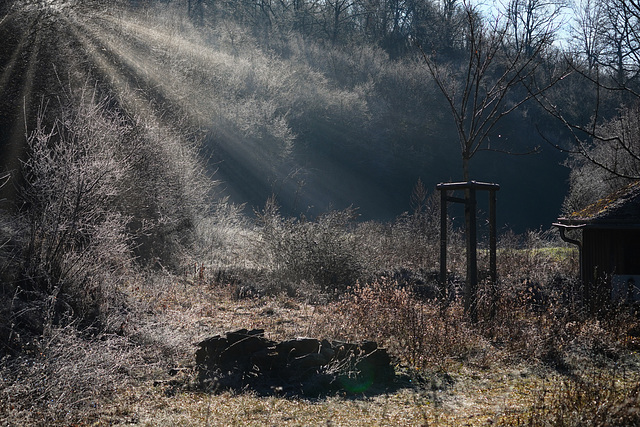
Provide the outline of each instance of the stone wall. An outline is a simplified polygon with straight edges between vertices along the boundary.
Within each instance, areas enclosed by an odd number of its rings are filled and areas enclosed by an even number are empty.
[[[265,338],[263,329],[250,330],[242,329],[206,339],[199,343],[199,348],[196,353],[196,367],[200,387],[205,390],[216,391],[228,389],[241,391],[249,389],[262,394],[299,394],[312,396],[341,391],[349,393],[361,393],[376,388],[384,388],[394,380],[394,373],[390,357],[385,349],[379,348],[376,342],[368,341],[356,343],[322,340],[311,338],[298,338],[277,342]]]

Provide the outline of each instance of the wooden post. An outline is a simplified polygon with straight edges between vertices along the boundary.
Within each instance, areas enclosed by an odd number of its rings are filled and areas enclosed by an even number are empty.
[[[475,188],[471,186],[465,190],[465,219],[467,223],[466,232],[467,277],[466,281],[464,306],[465,312],[470,318],[472,322],[477,322],[477,232],[476,209],[476,192]]]
[[[490,278],[491,306],[491,318],[495,318],[497,307],[497,241],[496,218],[496,190],[489,190],[489,217],[490,261]]]
[[[440,183],[436,187],[441,193],[441,226],[440,249],[440,293],[446,295],[447,277],[446,259],[447,255],[447,224],[446,220],[447,212],[446,204],[450,202],[461,203],[465,205],[465,232],[466,238],[467,272],[466,285],[464,291],[464,304],[465,314],[474,322],[478,321],[477,306],[477,289],[478,285],[477,262],[477,205],[476,190],[487,190],[490,194],[490,269],[492,292],[495,288],[497,279],[496,254],[497,241],[496,236],[496,198],[495,192],[500,189],[498,184],[469,181],[468,182],[446,183]],[[465,198],[452,197],[447,195],[447,190],[465,190]]]
[[[447,194],[446,190],[441,190],[440,209],[440,280],[439,297],[443,306],[446,304],[448,298],[447,285],[447,238],[448,240],[447,231]]]

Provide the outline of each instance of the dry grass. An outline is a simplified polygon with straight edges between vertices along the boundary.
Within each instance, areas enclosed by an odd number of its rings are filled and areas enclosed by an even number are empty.
[[[570,274],[575,265],[572,253],[554,249],[528,235],[528,242],[502,246],[499,265],[501,280],[494,299],[497,310],[493,317],[482,292],[479,323],[468,322],[457,299],[444,306],[437,301],[421,299],[407,285],[383,278],[351,288],[339,297],[320,303],[303,292],[294,297],[284,292],[248,294],[240,291],[249,283],[261,289],[260,278],[274,279],[262,270],[254,271],[245,263],[220,272],[220,264],[194,263],[181,275],[152,271],[132,277],[120,287],[122,307],[111,307],[111,332],[72,324],[49,324],[44,334],[15,336],[25,331],[11,329],[13,346],[20,352],[6,355],[0,363],[0,424],[13,425],[77,424],[198,425],[584,425],[585,420],[597,420],[590,425],[633,425],[637,420],[638,396],[636,384],[640,378],[638,318],[622,308],[598,319],[584,314],[576,302],[567,297],[566,284],[571,285]],[[278,340],[301,336],[353,340],[374,339],[393,354],[397,380],[391,388],[358,395],[340,393],[315,399],[257,395],[249,391],[241,393],[202,393],[192,371],[197,343],[205,338],[239,328],[264,329],[268,338]],[[403,256],[388,252],[389,259]]]
[[[498,290],[480,284],[479,324],[468,322],[457,299],[446,306],[414,296],[410,282],[438,268],[438,203],[418,184],[412,200],[414,211],[389,224],[355,223],[355,210],[334,211],[314,218],[285,219],[273,205],[255,223],[240,214],[241,209],[224,201],[208,213],[208,187],[193,141],[200,132],[170,130],[212,123],[218,146],[232,149],[239,140],[270,166],[242,157],[257,176],[274,177],[271,168],[289,162],[297,130],[310,131],[312,144],[326,142],[326,123],[346,135],[335,144],[356,147],[363,129],[374,134],[391,116],[376,113],[374,85],[334,83],[327,76],[343,68],[390,84],[382,93],[401,88],[409,101],[392,104],[397,112],[430,90],[423,70],[387,63],[373,50],[359,53],[361,64],[347,52],[333,53],[329,62],[326,50],[291,41],[293,63],[265,53],[234,25],[190,28],[190,37],[178,37],[181,20],[152,21],[136,16],[103,14],[100,19],[72,19],[73,36],[99,74],[110,78],[114,97],[95,103],[92,97],[78,112],[72,104],[53,130],[45,124],[32,136],[26,178],[32,188],[31,206],[22,220],[1,221],[0,251],[0,425],[488,425],[638,425],[639,327],[637,317],[619,309],[600,319],[584,314],[574,296],[577,255],[542,233],[503,236],[499,245]],[[196,388],[192,368],[197,343],[204,338],[238,328],[264,328],[269,339],[280,340],[298,336],[378,341],[394,355],[398,381],[393,387],[358,395],[341,393],[313,400],[241,393],[204,393]],[[461,234],[450,229],[449,266],[455,277],[465,270]],[[166,103],[171,128],[162,127],[152,105]],[[154,90],[133,90],[125,81],[144,80]],[[417,273],[401,284],[388,278],[399,272]],[[225,48],[202,47],[207,36]],[[480,269],[486,269],[487,251],[480,251]],[[122,60],[118,66],[108,64],[103,54]],[[164,270],[143,273],[144,267]],[[221,88],[211,97],[209,87]]]
[[[388,283],[359,288],[347,299],[327,305],[314,305],[283,294],[238,300],[234,285],[181,277],[150,275],[129,288],[130,303],[139,307],[123,326],[123,336],[81,337],[70,327],[53,331],[50,337],[34,344],[33,353],[17,359],[3,359],[0,421],[5,424],[84,424],[105,425],[123,423],[142,425],[529,425],[573,425],[593,412],[588,403],[597,398],[600,410],[611,415],[601,420],[630,420],[637,405],[637,391],[632,384],[639,379],[640,361],[629,339],[616,341],[615,325],[600,321],[597,331],[591,319],[569,327],[577,347],[587,347],[591,352],[608,345],[614,359],[585,355],[569,373],[559,371],[532,356],[510,360],[511,348],[497,346],[482,334],[481,327],[465,323],[456,304],[443,313],[434,304],[417,301],[409,293]],[[319,399],[260,397],[249,392],[210,394],[194,391],[189,369],[170,377],[169,369],[192,366],[196,342],[205,337],[240,327],[265,329],[271,339],[313,335],[353,338],[376,338],[389,347],[398,359],[396,368],[402,386],[386,392],[358,396],[337,395]],[[403,330],[418,312],[421,322]],[[420,357],[415,346],[407,338],[420,342]],[[605,422],[593,425],[621,425]]]
[[[82,311],[58,310],[58,316],[48,315],[60,299],[57,292],[24,293],[18,274],[1,290],[2,346],[0,364],[0,425],[136,424],[147,425],[537,425],[579,425],[589,418],[604,426],[635,422],[640,360],[637,353],[640,327],[636,316],[622,309],[598,318],[584,314],[574,296],[576,256],[543,233],[503,237],[500,246],[497,289],[479,284],[479,323],[468,322],[458,298],[444,303],[413,294],[415,284],[429,290],[431,271],[437,263],[436,202],[387,225],[355,224],[352,210],[330,212],[314,219],[286,219],[268,205],[254,224],[224,200],[210,217],[198,218],[191,241],[173,245],[168,258],[177,260],[172,274],[154,261],[163,270],[145,271],[132,260],[130,269],[109,284],[110,297],[99,300],[100,316],[85,316]],[[365,394],[338,393],[313,400],[241,393],[201,393],[193,372],[196,343],[208,337],[241,328],[265,330],[268,339],[281,340],[299,336],[353,340],[374,340],[388,349],[394,360],[398,380],[387,389],[370,390]],[[449,260],[454,283],[464,269],[460,237],[452,232]],[[84,279],[78,293],[81,304],[93,300],[97,274]],[[146,243],[153,248],[164,246],[152,239]],[[485,252],[480,253],[481,268],[487,263]]]
[[[429,402],[420,396],[405,392],[392,395],[385,395],[367,399],[357,400],[334,397],[316,401],[270,397],[257,397],[250,394],[235,395],[226,393],[216,395],[187,393],[169,397],[164,394],[163,390],[135,389],[121,395],[121,399],[113,404],[114,418],[105,417],[105,423],[122,419],[119,413],[128,412],[130,420],[142,425],[285,425],[420,425]]]

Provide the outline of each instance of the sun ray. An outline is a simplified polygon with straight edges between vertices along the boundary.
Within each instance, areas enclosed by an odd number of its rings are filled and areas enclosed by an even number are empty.
[[[161,102],[165,109],[182,111],[181,117],[186,117],[191,125],[198,126],[212,127],[223,137],[218,140],[218,148],[224,151],[230,158],[235,159],[234,164],[243,164],[246,171],[254,171],[260,175],[273,175],[274,171],[269,170],[273,162],[273,149],[268,142],[253,141],[249,138],[238,137],[238,130],[230,129],[226,123],[242,121],[238,114],[247,114],[246,109],[255,109],[251,114],[260,115],[260,101],[250,98],[243,100],[236,97],[231,101],[215,95],[215,87],[207,82],[202,88],[202,82],[198,85],[181,75],[176,75],[175,70],[168,69],[159,64],[152,53],[158,40],[166,41],[177,46],[184,46],[183,40],[176,36],[169,38],[166,33],[147,28],[143,38],[138,40],[138,46],[132,45],[130,31],[124,41],[103,29],[95,28],[82,22],[82,34],[89,34],[99,47],[98,51],[106,52],[105,56],[118,58],[117,69],[124,70],[132,75],[130,82],[138,85],[148,98]],[[171,56],[177,61],[191,62],[191,49],[187,49],[188,54],[177,50],[171,52]],[[128,22],[123,17],[111,22],[112,26]],[[146,29],[137,24],[125,25],[129,30],[134,25],[137,32]],[[210,69],[212,64],[207,64],[203,69]],[[201,55],[200,58],[211,58]]]
[[[118,97],[120,103],[128,110],[146,116],[153,116],[154,114],[150,109],[148,100],[141,96],[139,91],[136,87],[132,87],[131,83],[127,77],[123,75],[119,69],[110,61],[105,51],[96,45],[74,25],[69,25],[69,29],[74,37],[76,38],[83,48],[84,53],[88,56],[91,63],[97,67],[99,71],[104,77],[116,96]]]
[[[20,81],[20,94],[18,99],[20,103],[17,107],[17,112],[13,118],[14,121],[4,147],[6,153],[3,165],[4,170],[13,172],[18,170],[26,148],[25,143],[29,130],[27,127],[27,119],[32,116],[32,91],[37,70],[41,41],[41,35],[38,31],[34,37],[25,70]],[[8,193],[14,192],[13,186],[9,186]]]
[[[120,97],[131,97],[133,92],[141,92],[148,101],[152,100],[172,115],[182,118],[188,117],[191,125],[197,126],[207,119],[207,114],[192,103],[187,102],[189,94],[185,85],[174,79],[168,80],[166,70],[159,69],[158,65],[144,52],[133,48],[125,43],[108,36],[104,32],[80,22],[78,26],[80,30],[74,30],[77,38],[87,47],[87,51],[100,67],[103,73],[114,82]]]
[[[122,109],[127,112],[138,121],[137,126],[146,133],[150,142],[156,144],[155,149],[164,153],[163,158],[171,159],[177,156],[189,155],[185,148],[189,147],[191,143],[186,136],[186,130],[173,128],[174,123],[165,119],[162,109],[155,107],[155,100],[148,95],[148,91],[143,87],[148,81],[128,68],[122,66],[123,60],[119,51],[112,51],[110,44],[104,44],[92,38],[86,27],[73,25],[70,21],[66,27],[82,47],[83,51],[88,56],[89,62],[95,66],[101,76],[99,80],[106,82],[110,90]]]
[[[4,26],[7,21],[8,23],[8,18],[10,18],[14,13],[12,12],[10,13],[8,13],[0,18],[0,28],[2,28],[3,24]]]
[[[0,94],[4,93],[7,85],[15,67],[19,56],[22,53],[25,46],[25,42],[27,37],[27,33],[23,32],[20,37],[20,40],[18,44],[11,55],[8,62],[5,64],[1,74],[0,75]]]
[[[44,57],[56,59],[56,72],[59,84],[75,88],[80,82],[95,81],[99,88],[113,94],[118,106],[160,132],[193,133],[207,134],[208,150],[217,150],[227,156],[226,165],[234,165],[232,171],[226,166],[226,173],[235,173],[237,181],[245,183],[248,188],[258,186],[263,194],[276,184],[282,186],[287,174],[283,167],[295,136],[290,133],[287,114],[289,100],[265,97],[255,91],[262,91],[266,94],[280,90],[267,85],[297,84],[293,74],[282,61],[257,52],[246,55],[232,54],[229,47],[219,46],[209,40],[201,40],[202,36],[189,22],[161,25],[157,19],[143,19],[127,12],[92,14],[77,13],[78,9],[60,9],[51,3],[51,11],[46,11],[47,31],[58,28],[57,33],[43,43],[57,42]]]

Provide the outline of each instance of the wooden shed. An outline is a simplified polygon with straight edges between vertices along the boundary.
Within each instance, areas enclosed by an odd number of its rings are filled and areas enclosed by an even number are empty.
[[[611,301],[640,302],[640,180],[615,192],[582,210],[560,218],[554,225],[560,229],[561,234],[566,241],[577,244],[580,250],[580,270],[584,293],[584,299],[591,306],[592,310],[598,310],[601,304]],[[569,238],[565,232],[570,229],[578,230],[579,238]]]

